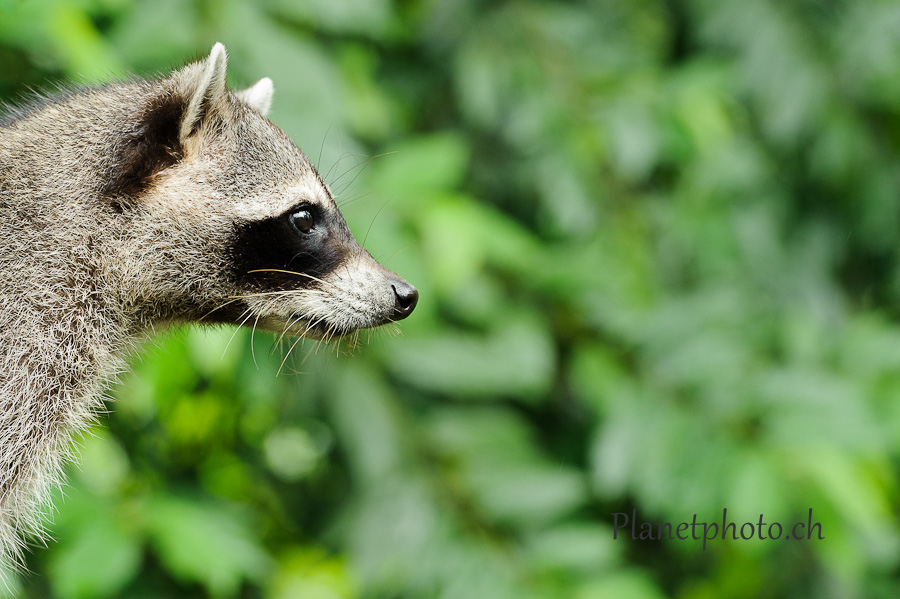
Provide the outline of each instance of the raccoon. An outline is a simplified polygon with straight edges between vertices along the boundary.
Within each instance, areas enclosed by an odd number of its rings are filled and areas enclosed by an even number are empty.
[[[48,492],[59,483],[73,433],[85,427],[99,406],[105,386],[124,370],[127,355],[157,330],[185,323],[202,322],[249,326],[295,337],[330,338],[404,319],[415,309],[419,294],[413,286],[378,263],[357,243],[339,212],[332,193],[310,161],[267,116],[274,88],[267,77],[237,93],[226,89],[226,50],[216,43],[208,57],[154,81],[141,79],[73,90],[8,109],[0,121],[0,517],[0,555],[7,564],[20,564],[26,538],[43,534],[40,514],[48,506]]]

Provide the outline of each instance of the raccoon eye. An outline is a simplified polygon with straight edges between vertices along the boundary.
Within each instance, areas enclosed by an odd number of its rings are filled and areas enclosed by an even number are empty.
[[[291,221],[298,231],[304,234],[309,234],[315,223],[312,212],[308,209],[303,208],[293,212],[290,216]]]

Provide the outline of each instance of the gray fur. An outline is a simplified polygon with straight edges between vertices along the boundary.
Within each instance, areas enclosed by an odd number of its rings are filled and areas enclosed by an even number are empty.
[[[303,153],[264,116],[271,102],[271,80],[234,94],[225,88],[226,52],[218,43],[208,58],[155,81],[138,80],[73,91],[13,112],[0,125],[0,383],[0,559],[19,563],[24,537],[41,534],[40,517],[70,449],[71,435],[88,424],[99,406],[104,385],[124,369],[126,355],[157,329],[200,320],[258,326],[284,335],[323,337],[346,334],[407,316],[416,303],[415,289],[379,264],[355,242],[339,213],[331,193]],[[317,215],[314,231],[306,236],[289,226],[288,214],[302,203]]]

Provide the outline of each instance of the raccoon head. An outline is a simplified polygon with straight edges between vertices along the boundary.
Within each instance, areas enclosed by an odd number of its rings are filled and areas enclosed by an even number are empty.
[[[222,44],[216,44],[207,60],[192,64],[147,88],[143,104],[119,150],[115,168],[107,186],[108,209],[127,221],[128,233],[119,240],[120,251],[131,266],[118,274],[129,278],[131,296],[144,298],[134,306],[144,320],[204,320],[256,326],[279,333],[320,338],[336,336],[406,318],[416,306],[419,294],[413,286],[374,260],[355,240],[338,209],[333,194],[306,156],[265,116],[271,101],[273,83],[265,78],[247,90],[232,92],[226,89],[226,54]]]

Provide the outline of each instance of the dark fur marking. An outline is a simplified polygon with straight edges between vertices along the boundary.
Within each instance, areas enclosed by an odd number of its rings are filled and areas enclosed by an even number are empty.
[[[124,141],[119,145],[114,167],[102,190],[105,195],[116,198],[127,198],[136,196],[146,189],[153,175],[178,162],[182,156],[182,149],[179,140],[179,126],[185,111],[185,99],[174,96],[164,95],[152,99],[146,107],[143,113],[138,116],[136,126],[124,134]],[[121,210],[122,204],[118,203]]]
[[[198,316],[198,320],[202,318],[201,322],[220,324],[248,324],[243,322],[247,315],[247,305],[242,301],[236,300],[219,307],[210,312],[205,313]],[[253,323],[252,319],[249,324]]]
[[[341,242],[342,236],[333,234],[329,229],[340,224],[331,222],[321,213],[313,232],[308,235],[301,235],[290,222],[289,214],[260,221],[235,225],[231,250],[231,262],[233,266],[233,278],[236,283],[252,292],[279,291],[305,288],[319,285],[315,280],[302,275],[307,274],[321,279],[339,266],[346,257],[347,249]],[[260,269],[274,269],[303,274],[293,274],[282,272],[249,272]]]

